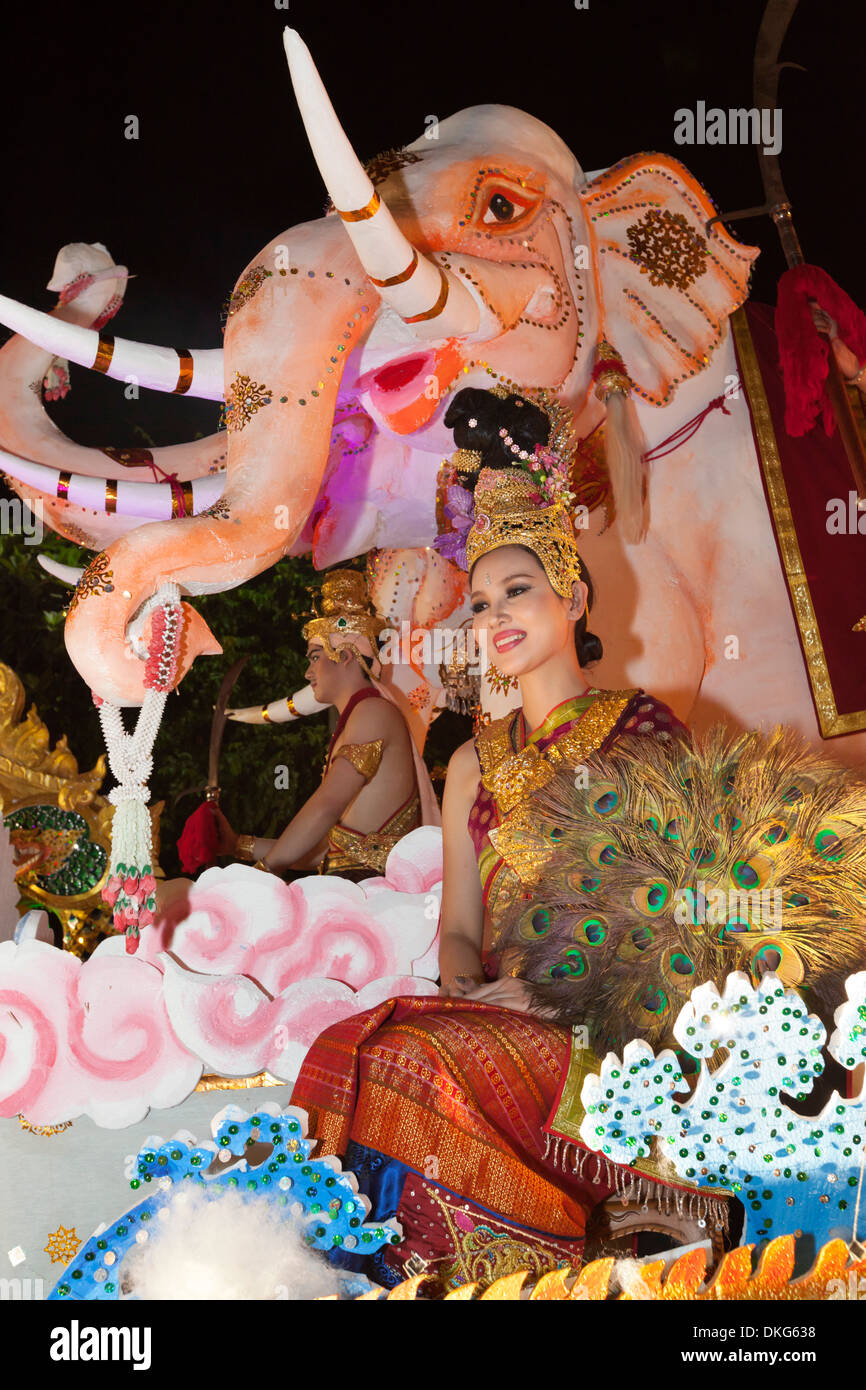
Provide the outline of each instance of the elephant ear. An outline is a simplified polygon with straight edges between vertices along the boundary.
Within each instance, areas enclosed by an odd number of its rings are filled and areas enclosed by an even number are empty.
[[[733,239],[718,222],[707,235],[706,224],[717,212],[709,196],[678,161],[666,155],[640,154],[617,164],[586,186],[582,193],[601,293],[602,331],[622,357],[638,395],[659,407],[669,402],[680,383],[704,370],[723,336],[726,318],[747,299],[752,263],[760,252]]]

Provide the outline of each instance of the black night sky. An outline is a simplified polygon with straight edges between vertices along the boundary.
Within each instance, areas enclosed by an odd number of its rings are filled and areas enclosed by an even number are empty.
[[[85,7],[18,5],[4,14],[2,104],[4,209],[0,235],[0,291],[44,308],[54,303],[45,288],[58,247],[71,240],[99,240],[136,275],[112,330],[129,338],[202,347],[220,344],[220,307],[242,268],[275,233],[319,214],[325,199],[294,102],[281,42],[283,24],[295,26],[309,45],[345,127],[362,159],[418,137],[429,114],[443,117],[476,102],[501,102],[522,107],[554,127],[589,171],[641,150],[666,150],[681,158],[725,211],[763,202],[758,162],[752,147],[674,145],[674,112],[682,106],[752,106],[752,60],[764,0],[641,0],[589,0],[585,10],[568,0],[540,0],[509,8],[484,0],[363,4],[257,0],[124,5],[88,0]],[[864,10],[853,0],[800,0],[781,54],[808,69],[781,73],[782,169],[806,259],[825,267],[863,306],[866,302],[861,216]],[[52,413],[68,434],[85,444],[171,443],[216,428],[216,406],[144,392],[139,402],[125,402],[121,386],[74,369],[74,390]],[[756,297],[773,301],[783,263],[775,229],[767,218],[736,224],[737,235],[762,247],[753,286]],[[139,140],[124,139],[124,118],[139,117]]]

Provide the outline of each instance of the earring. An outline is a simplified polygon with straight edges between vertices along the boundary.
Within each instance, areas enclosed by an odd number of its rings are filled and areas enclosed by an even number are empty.
[[[516,677],[506,675],[498,669],[494,663],[489,664],[486,674],[486,678],[492,691],[498,694],[507,694],[512,690],[518,688],[519,683]]]

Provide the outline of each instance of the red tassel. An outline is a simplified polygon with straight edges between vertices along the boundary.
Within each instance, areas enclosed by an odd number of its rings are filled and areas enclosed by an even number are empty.
[[[861,361],[866,357],[866,316],[826,272],[818,267],[804,264],[785,271],[779,282],[775,321],[786,400],[785,428],[790,436],[797,437],[807,434],[813,427],[821,413],[826,434],[831,437],[835,427],[835,421],[825,386],[828,370],[829,345],[814,326],[808,301],[813,298],[837,323],[839,336]]]
[[[204,802],[188,817],[177,843],[178,853],[183,871],[188,874],[194,873],[201,867],[209,867],[215,863],[218,855],[218,833],[212,803]]]

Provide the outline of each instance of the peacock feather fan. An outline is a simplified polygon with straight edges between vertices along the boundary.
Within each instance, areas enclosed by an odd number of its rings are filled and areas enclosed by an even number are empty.
[[[534,1000],[565,1026],[586,1025],[594,1047],[621,1047],[633,1036],[643,1037],[654,1046],[670,1040],[670,1028],[695,986],[711,979],[721,990],[730,971],[745,970],[755,979],[773,969],[784,983],[807,991],[811,1006],[828,1018],[844,996],[844,978],[866,966],[866,782],[811,750],[789,729],[733,735],[721,725],[693,742],[664,746],[651,739],[623,739],[612,754],[590,758],[584,776],[562,771],[532,799],[532,812],[509,820],[494,833],[496,848],[528,889],[509,909],[496,942],[513,972],[530,984]]]

